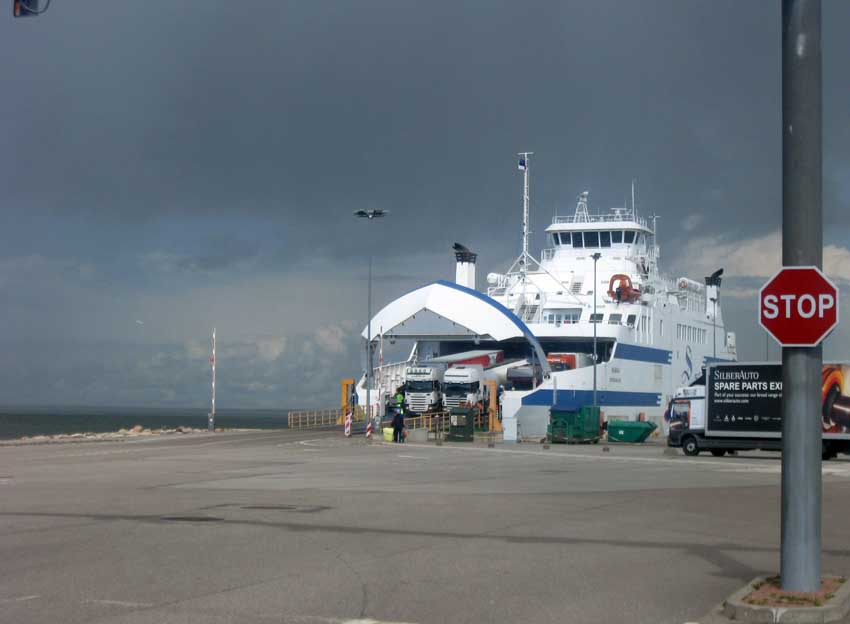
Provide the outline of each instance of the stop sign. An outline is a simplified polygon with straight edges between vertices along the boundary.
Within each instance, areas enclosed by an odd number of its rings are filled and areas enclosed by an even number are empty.
[[[818,345],[838,323],[838,289],[818,268],[813,267],[784,267],[761,288],[759,298],[759,322],[783,347],[812,347]]]

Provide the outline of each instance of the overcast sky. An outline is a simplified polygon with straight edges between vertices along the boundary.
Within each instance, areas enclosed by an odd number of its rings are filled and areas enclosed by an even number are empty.
[[[208,339],[213,324],[219,335],[219,405],[226,407],[331,406],[337,399],[338,379],[358,374],[368,248],[376,255],[375,308],[416,286],[454,274],[451,242],[460,241],[479,253],[479,283],[489,271],[503,271],[520,250],[521,182],[513,157],[519,150],[533,150],[532,215],[535,254],[554,211],[571,214],[577,193],[589,189],[592,210],[623,204],[632,178],[638,179],[638,211],[657,214],[665,271],[698,279],[720,266],[726,267],[723,302],[728,328],[738,333],[740,359],[764,358],[765,336],[757,326],[754,290],[778,267],[781,208],[780,3],[739,1],[377,2],[306,1],[82,2],[55,0],[47,14],[27,20],[0,15],[0,323],[0,404],[55,403],[102,405],[204,405],[208,396]],[[850,84],[845,73],[850,51],[850,2],[823,2],[825,270],[850,293]],[[850,359],[848,322],[825,343],[826,357]],[[371,224],[354,220],[353,209],[388,208],[390,218]]]

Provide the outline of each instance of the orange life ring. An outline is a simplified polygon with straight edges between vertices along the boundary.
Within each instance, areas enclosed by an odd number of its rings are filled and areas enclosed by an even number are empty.
[[[614,274],[609,281],[609,288],[607,293],[612,300],[617,300],[616,288],[620,288],[620,302],[627,302],[631,303],[640,298],[641,294],[639,290],[634,288],[630,276],[623,274]],[[617,285],[615,288],[615,281]]]

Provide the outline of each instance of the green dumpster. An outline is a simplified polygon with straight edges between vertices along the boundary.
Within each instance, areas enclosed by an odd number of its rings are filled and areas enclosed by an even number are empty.
[[[457,407],[451,409],[449,420],[450,424],[448,433],[446,437],[446,441],[465,442],[473,442],[475,416],[478,413],[476,409],[468,407]]]
[[[612,420],[608,422],[608,442],[639,443],[643,443],[657,427],[656,423],[650,422]]]
[[[572,443],[585,443],[598,441],[600,436],[599,425],[599,407],[567,408],[553,405],[550,409],[550,420],[547,430],[547,438],[549,442]]]

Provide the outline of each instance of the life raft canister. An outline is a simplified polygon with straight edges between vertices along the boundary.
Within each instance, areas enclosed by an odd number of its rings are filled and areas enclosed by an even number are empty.
[[[624,274],[615,274],[610,279],[608,293],[607,293],[612,300],[617,300],[617,288],[620,288],[620,302],[633,302],[639,299],[641,295],[640,291],[634,288],[629,276]]]

